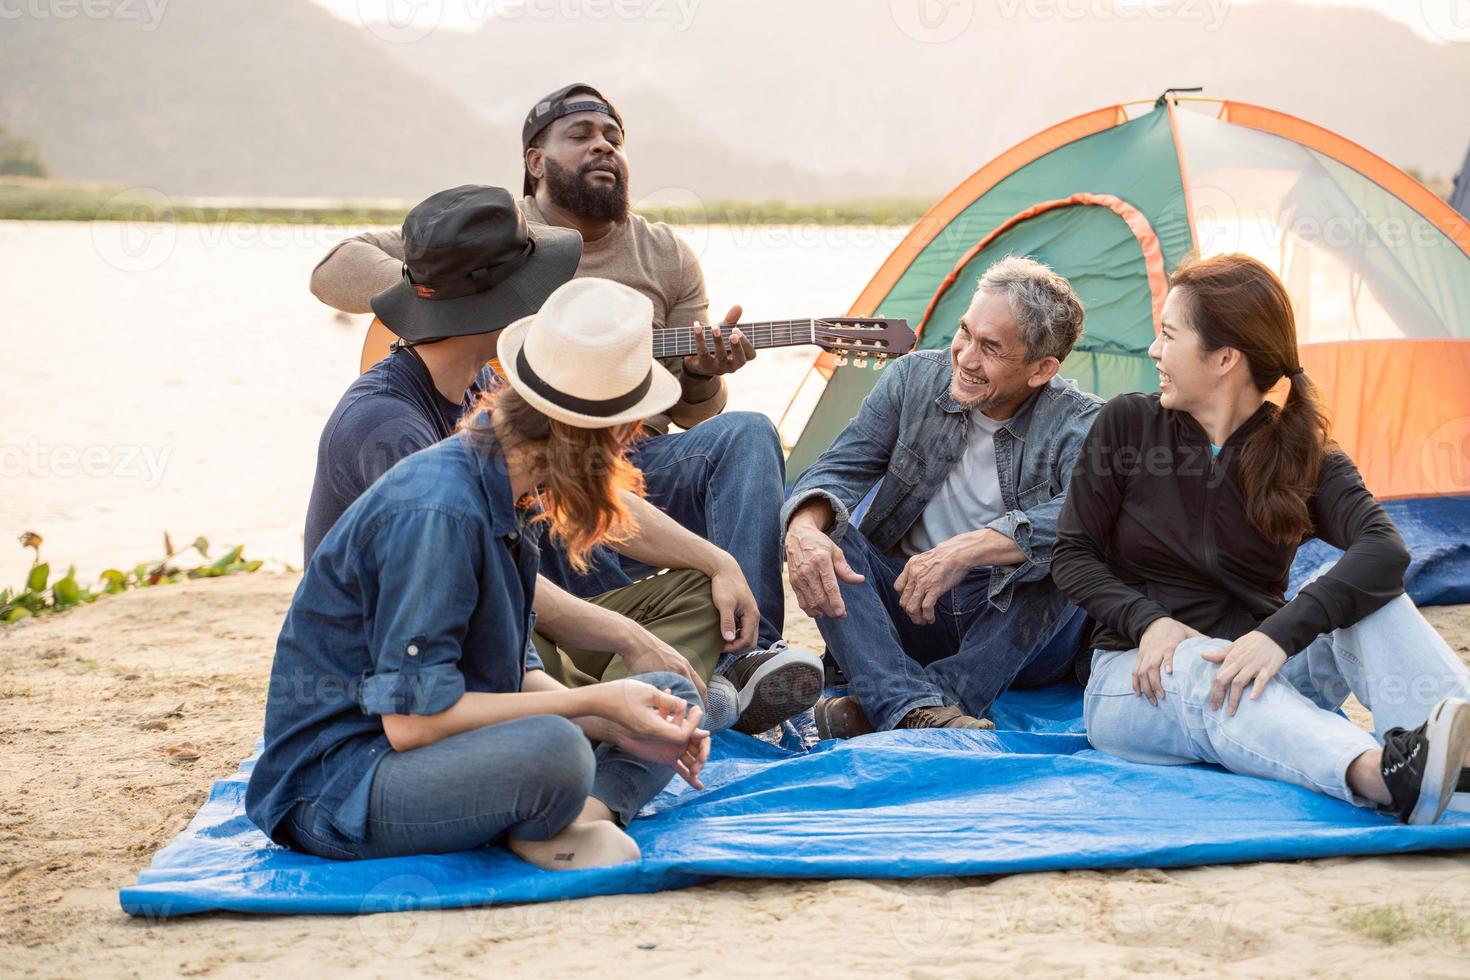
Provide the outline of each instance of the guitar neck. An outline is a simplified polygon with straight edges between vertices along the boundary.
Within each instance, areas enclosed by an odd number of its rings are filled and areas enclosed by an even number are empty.
[[[728,344],[728,337],[733,330],[739,329],[749,342],[758,349],[816,344],[816,320],[808,319],[754,322],[721,326],[722,341]],[[656,359],[696,355],[698,351],[693,329],[666,329],[653,331],[653,354]],[[714,350],[711,328],[702,328],[706,350]]]

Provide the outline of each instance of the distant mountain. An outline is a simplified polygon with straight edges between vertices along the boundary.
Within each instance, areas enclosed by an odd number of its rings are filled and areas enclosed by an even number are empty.
[[[1154,98],[1167,87],[1204,86],[1204,96],[1263,104],[1328,126],[1398,164],[1432,176],[1454,172],[1470,137],[1470,46],[1430,42],[1379,13],[1277,2],[1257,4],[1175,4],[1173,17],[1149,13],[1170,5],[1031,3],[1021,0],[861,0],[839,4],[766,0],[704,0],[681,22],[676,3],[635,4],[649,16],[557,19],[525,15],[489,21],[475,34],[438,30],[416,43],[383,45],[388,55],[461,96],[488,120],[512,125],[537,96],[575,79],[596,84],[625,109],[638,184],[649,174],[653,183],[704,176],[703,159],[684,167],[661,156],[667,140],[695,155],[726,145],[832,176],[819,195],[859,193],[929,197],[940,193],[998,153],[1049,124],[1109,103]],[[684,135],[697,129],[713,136],[696,147]]]
[[[804,0],[668,0],[589,4],[581,17],[545,17],[546,10],[582,9],[582,0],[538,4],[467,34],[440,29],[412,43],[389,43],[377,32],[339,20],[308,0],[181,0],[168,4],[155,30],[142,20],[26,17],[5,20],[0,35],[0,126],[31,141],[57,178],[106,180],[178,194],[413,198],[466,180],[519,185],[519,123],[533,99],[571,80],[593,82],[620,104],[628,123],[634,194],[662,200],[785,199],[804,202],[868,196],[933,198],[1003,149],[1057,120],[1112,102],[1152,98],[1168,86],[1205,85],[1205,95],[1263,103],[1333,128],[1398,164],[1432,176],[1454,172],[1470,139],[1470,47],[1429,42],[1376,13],[1290,4],[1179,4],[1172,19],[1152,15],[1158,4],[1038,4],[1022,0]],[[1135,12],[1078,18],[1078,10]]]
[[[139,19],[7,18],[0,32],[0,125],[33,141],[55,177],[104,180],[180,194],[418,198],[447,185],[486,179],[486,162],[519,156],[518,134],[493,125],[378,51],[362,30],[343,23],[307,0],[190,0],[168,4],[154,31]]]

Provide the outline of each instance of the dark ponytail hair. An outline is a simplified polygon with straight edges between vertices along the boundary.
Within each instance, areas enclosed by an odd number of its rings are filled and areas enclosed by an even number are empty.
[[[1293,309],[1287,291],[1277,276],[1262,263],[1241,253],[1187,261],[1171,276],[1171,287],[1183,290],[1188,324],[1195,330],[1206,353],[1230,346],[1243,354],[1255,387],[1264,395],[1286,376],[1291,384],[1283,408],[1272,407],[1270,419],[1246,437],[1239,465],[1249,521],[1270,541],[1295,547],[1313,530],[1307,504],[1317,487],[1322,460],[1329,446],[1329,426],[1318,391],[1300,368]]]

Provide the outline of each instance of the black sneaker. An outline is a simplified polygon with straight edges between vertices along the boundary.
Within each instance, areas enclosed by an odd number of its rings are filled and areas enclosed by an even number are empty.
[[[1438,822],[1460,780],[1463,759],[1470,746],[1470,702],[1448,697],[1435,705],[1425,723],[1413,730],[1394,728],[1385,733],[1381,771],[1393,802],[1389,808],[1402,823],[1420,825]]]
[[[823,669],[820,658],[811,651],[790,647],[782,639],[766,650],[757,650],[740,657],[723,674],[738,690],[738,720],[734,726],[735,730],[750,734],[760,734],[813,707],[822,693]]]

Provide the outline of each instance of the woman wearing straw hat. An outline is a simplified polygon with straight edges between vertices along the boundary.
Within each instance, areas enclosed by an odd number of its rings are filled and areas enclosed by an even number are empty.
[[[633,526],[619,493],[641,489],[641,474],[624,459],[625,444],[643,417],[667,409],[679,396],[679,383],[651,357],[650,304],[640,293],[607,280],[583,277],[557,288],[538,313],[512,323],[499,342],[508,385],[485,397],[455,435],[401,461],[355,501],[329,532],[309,564],[280,634],[268,698],[264,749],[252,773],[245,805],[250,818],[278,843],[332,859],[351,859],[461,850],[500,840],[525,860],[546,868],[578,868],[635,860],[639,848],[622,828],[676,773],[697,789],[710,746],[699,697],[691,681],[675,673],[653,673],[569,690],[545,674],[531,642],[541,531],[548,530],[574,562],[583,562],[593,546],[626,538]]]

